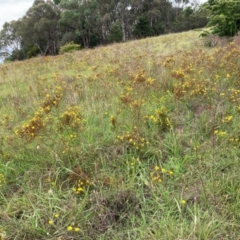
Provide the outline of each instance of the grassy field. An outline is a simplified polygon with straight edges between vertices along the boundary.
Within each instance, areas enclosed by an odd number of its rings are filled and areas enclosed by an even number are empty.
[[[39,57],[25,61],[0,65],[0,114],[0,240],[119,240],[124,239],[155,240],[240,240],[240,176],[239,172],[240,122],[240,47],[238,39],[221,47],[209,48],[204,47],[198,32],[189,32],[173,34],[119,44],[52,57]]]

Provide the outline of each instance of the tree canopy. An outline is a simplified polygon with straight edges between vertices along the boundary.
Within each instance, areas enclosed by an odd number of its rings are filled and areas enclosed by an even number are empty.
[[[84,0],[35,0],[33,4],[22,18],[17,21],[8,22],[4,24],[3,28],[0,32],[0,56],[8,57],[11,60],[29,58],[40,54],[44,56],[58,54],[60,47],[70,42],[73,42],[87,48],[108,43],[126,41],[132,39],[148,37],[166,33],[192,29],[198,27],[204,27],[206,24],[206,15],[203,14],[200,16],[195,8],[194,2],[190,6],[188,0]],[[196,24],[187,24],[190,20],[195,22]]]
[[[240,29],[240,1],[238,0],[209,0],[206,5],[207,9],[211,10],[210,11],[210,18],[208,24],[209,27],[211,27],[211,32],[220,36],[225,36],[230,37],[238,34],[238,32]]]

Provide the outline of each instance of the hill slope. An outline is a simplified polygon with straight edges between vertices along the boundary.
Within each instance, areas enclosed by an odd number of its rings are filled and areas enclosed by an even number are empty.
[[[240,64],[238,59],[240,48],[236,43],[230,43],[221,48],[209,49],[203,47],[197,32],[186,32],[97,48],[54,57],[37,58],[22,62],[0,65],[1,136],[0,165],[0,239],[65,239],[160,239],[164,240],[189,239],[239,239],[239,201],[240,197],[239,182],[239,125],[240,97],[239,82]]]

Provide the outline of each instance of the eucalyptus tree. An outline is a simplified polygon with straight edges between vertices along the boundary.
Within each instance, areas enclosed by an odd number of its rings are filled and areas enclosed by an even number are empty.
[[[141,38],[145,37],[152,36],[154,32],[153,31],[153,30],[150,25],[150,21],[148,16],[146,15],[142,15],[138,20],[137,24],[135,25],[134,34],[136,37]]]
[[[58,49],[58,44],[60,36],[59,26],[58,22],[60,18],[60,11],[59,7],[50,1],[39,0],[35,0],[33,4],[22,19],[21,21],[21,25],[19,29],[20,34],[22,38],[22,47],[27,50],[32,48],[32,47],[36,48],[37,47],[41,55],[53,55],[57,53]]]
[[[121,23],[122,37],[122,41],[125,41],[132,38],[134,33],[134,26],[137,22],[138,21],[138,17],[142,14],[143,6],[143,1],[141,0],[114,0],[112,1],[113,5],[113,12],[115,15],[116,20],[117,20]]]
[[[167,0],[143,0],[143,13],[141,17],[141,21],[145,23],[146,27],[149,20],[150,29],[148,31],[150,32],[148,33],[153,32],[153,35],[157,35],[165,33],[168,31],[175,20],[175,16],[173,4],[173,1]]]
[[[190,29],[201,28],[206,27],[208,21],[207,16],[208,16],[208,12],[206,9],[199,7],[201,8],[199,8],[188,6],[177,16],[175,21],[172,27],[172,31],[176,32],[185,31]]]
[[[60,24],[64,25],[69,31],[74,31],[75,35],[80,38],[84,47],[88,48],[94,40],[95,41],[96,36],[99,36],[99,33],[101,30],[99,26],[100,23],[99,4],[97,0],[91,0],[93,1],[85,0],[63,0],[60,2],[60,6],[63,10],[60,21]]]
[[[113,32],[113,42],[115,39],[114,34],[115,36],[114,30],[115,32],[115,27],[119,25],[117,24],[116,23],[116,19],[113,12],[113,7],[112,0],[103,0],[105,1],[98,0],[98,25],[101,32],[99,32],[100,36],[101,43],[104,44],[108,43],[109,39],[111,39],[112,36],[111,36]]]
[[[3,57],[9,57],[13,51],[16,55],[16,58],[19,59],[19,51],[21,47],[21,38],[18,32],[19,21],[13,21],[9,22],[5,22],[0,33],[0,56]]]

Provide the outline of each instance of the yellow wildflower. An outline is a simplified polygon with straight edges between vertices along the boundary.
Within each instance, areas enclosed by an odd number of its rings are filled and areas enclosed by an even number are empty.
[[[159,166],[155,166],[154,170],[155,168],[155,171],[158,171],[159,170]]]
[[[187,203],[186,202],[185,200],[181,200],[181,204],[183,205]]]
[[[51,225],[54,223],[53,220],[49,220],[48,224],[49,223]]]
[[[68,231],[72,231],[73,229],[73,227],[72,226],[68,226],[67,229]]]
[[[161,169],[162,173],[165,173],[167,171],[165,170],[167,169],[163,168]]]

